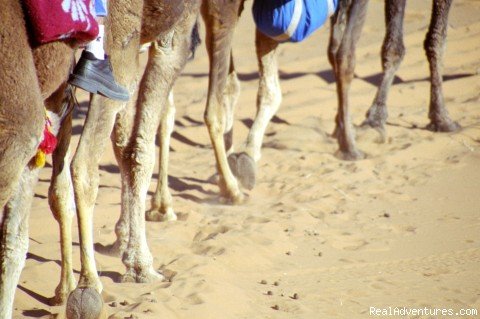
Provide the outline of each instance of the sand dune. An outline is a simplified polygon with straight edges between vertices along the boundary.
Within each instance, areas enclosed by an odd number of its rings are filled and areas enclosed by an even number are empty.
[[[405,35],[407,53],[389,97],[388,137],[385,143],[378,143],[377,132],[357,130],[358,145],[368,156],[366,160],[345,163],[333,156],[338,144],[328,135],[333,131],[336,102],[335,85],[326,54],[328,26],[300,45],[286,44],[279,48],[280,71],[283,101],[275,121],[269,126],[258,170],[257,187],[249,193],[247,202],[239,206],[224,206],[217,201],[218,188],[207,180],[215,172],[214,159],[203,117],[207,88],[208,59],[203,45],[175,86],[176,130],[173,136],[170,169],[170,185],[179,222],[147,223],[149,245],[154,256],[154,266],[163,270],[170,281],[150,284],[131,284],[117,283],[125,268],[119,259],[96,253],[96,260],[104,288],[103,296],[109,318],[193,318],[197,319],[236,318],[367,318],[370,307],[451,308],[480,308],[480,20],[480,1],[456,0],[452,8],[444,67],[444,95],[450,114],[464,129],[457,133],[439,134],[425,130],[429,97],[428,66],[423,50],[423,42],[430,15],[430,1],[411,1],[407,4]],[[29,255],[16,292],[14,318],[50,317],[62,312],[62,308],[47,305],[60,277],[58,227],[49,210],[46,198],[51,170],[48,166],[41,173],[31,214]],[[372,0],[363,35],[358,47],[356,76],[351,89],[353,123],[360,123],[374,96],[381,69],[379,52],[384,30],[382,0]],[[254,114],[258,77],[253,45],[254,27],[249,6],[242,16],[235,38],[234,55],[243,88],[236,113],[234,143],[239,146],[243,142]],[[114,222],[120,213],[120,177],[112,150],[107,148],[101,164],[100,187],[94,221],[95,242],[107,245],[114,240]],[[77,142],[86,111],[84,105],[75,111],[73,146]],[[74,227],[74,267],[77,276],[80,268],[77,231]],[[149,189],[154,192],[157,175]],[[86,94],[79,94],[80,101],[86,101]]]

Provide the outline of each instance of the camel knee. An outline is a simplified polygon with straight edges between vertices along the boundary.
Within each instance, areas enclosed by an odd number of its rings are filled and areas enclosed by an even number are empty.
[[[84,159],[80,158],[79,159],[78,152],[72,161],[70,168],[72,176],[72,180],[75,196],[81,198],[80,202],[83,204],[92,205],[95,203],[97,193],[98,189],[98,167],[90,167],[90,169],[87,168],[87,164]],[[92,169],[95,169],[95,172],[92,172]]]
[[[221,113],[221,111],[219,107],[212,108],[214,107],[207,107],[207,108],[204,114],[204,120],[210,132],[216,134],[223,134],[224,128],[224,123],[223,114],[219,114]]]
[[[426,53],[427,57],[429,61],[436,60],[438,60],[442,57],[445,46],[445,37],[440,34],[432,32],[429,32],[426,37],[424,43],[424,49]]]
[[[342,47],[340,47],[335,56],[335,60],[337,80],[341,80],[346,81],[349,83],[352,81],[354,72],[355,64],[355,58],[353,52],[349,51]]]
[[[154,138],[146,140],[142,138],[137,137],[137,138],[132,148],[126,150],[127,158],[125,163],[127,164],[127,168],[132,174],[135,184],[139,185],[141,181],[149,180],[149,176],[150,176],[153,170],[155,159],[155,149]],[[148,188],[148,184],[146,187]]]
[[[328,58],[329,62],[332,67],[335,68],[337,55],[340,45],[341,37],[342,35],[338,33],[340,32],[335,32],[335,30],[332,30],[329,41],[328,50],[327,48]],[[333,26],[332,24],[332,29],[335,28],[334,24]]]
[[[273,83],[261,83],[259,90],[258,101],[261,107],[268,106],[275,112],[277,111],[282,101],[282,95],[280,87],[277,80]]]
[[[75,189],[77,190],[79,186],[83,184],[82,182],[86,179],[87,175],[86,171],[86,167],[82,162],[76,155],[70,164],[70,168],[72,176],[72,181]]]
[[[67,218],[72,219],[74,215],[75,210],[75,203],[73,193],[73,187],[72,187],[70,174],[68,174],[68,181],[64,178],[61,179],[57,177],[54,177],[49,190],[48,197],[49,205],[51,209],[53,215],[57,222],[61,222],[62,218]]]
[[[383,70],[394,68],[396,69],[402,62],[406,52],[405,47],[403,41],[400,36],[393,39],[389,38],[384,41],[382,48],[382,64]]]

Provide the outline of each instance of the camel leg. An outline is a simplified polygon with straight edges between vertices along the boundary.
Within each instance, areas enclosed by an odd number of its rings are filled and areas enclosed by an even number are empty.
[[[111,135],[111,139],[114,152],[120,171],[122,186],[122,204],[126,201],[126,194],[123,190],[125,188],[124,183],[126,177],[129,173],[123,164],[125,154],[125,150],[131,137],[133,124],[135,113],[136,96],[134,95],[127,104],[128,105],[116,115],[116,119],[113,130]],[[121,257],[127,246],[129,230],[129,215],[125,209],[121,209],[120,216],[115,226],[116,240],[111,244],[105,246],[100,244],[95,244],[95,250],[103,254],[117,257]],[[137,87],[140,78],[137,75],[131,85],[132,89]]]
[[[146,214],[146,219],[149,221],[170,221],[177,220],[177,217],[173,209],[172,197],[168,187],[168,168],[169,160],[170,138],[172,132],[173,132],[175,117],[175,109],[173,96],[173,92],[171,91],[168,96],[168,100],[164,109],[161,114],[160,125],[158,132],[160,142],[159,167],[159,178],[156,190],[151,202],[152,207]]]
[[[275,115],[279,108],[282,100],[282,96],[278,73],[278,65],[276,53],[278,42],[264,35],[256,29],[256,51],[259,68],[259,87],[257,97],[257,113],[253,124],[248,136],[247,141],[246,151],[257,163],[261,156],[261,149],[264,136],[267,127],[271,119]]]
[[[1,43],[0,48],[0,79],[1,83],[0,96],[0,207],[0,226],[2,222],[3,209],[17,185],[24,168],[35,153],[41,138],[44,123],[43,112],[43,105],[32,54],[28,40],[22,8],[19,1],[7,1],[2,4],[2,26],[0,30]]]
[[[230,67],[227,78],[222,102],[225,113],[224,145],[230,168],[235,176],[244,187],[241,172],[238,168],[238,164],[244,157],[248,159],[247,153],[237,154],[234,153],[233,135],[233,128],[235,117],[235,109],[240,93],[240,83],[234,65],[233,54],[231,51],[230,56]],[[219,176],[217,172],[216,174],[210,178],[218,183],[219,179]]]
[[[243,194],[240,190],[237,181],[230,168],[228,163],[224,138],[226,123],[226,115],[223,106],[223,94],[225,90],[227,82],[228,72],[230,68],[230,52],[234,29],[240,12],[243,5],[243,1],[232,1],[227,3],[215,4],[208,1],[202,1],[202,13],[206,27],[206,45],[210,60],[209,81],[207,104],[204,116],[206,124],[208,128],[215,155],[219,177],[220,194],[223,199],[232,203],[239,203],[243,201]]]
[[[233,53],[230,51],[230,66],[223,96],[223,100],[222,104],[225,111],[225,129],[224,138],[225,148],[227,156],[233,153],[234,149],[233,140],[233,129],[234,121],[235,109],[240,93],[240,82],[236,73],[234,63],[233,57]]]
[[[38,178],[38,173],[39,169],[32,169],[25,167],[17,187],[9,201],[4,207],[3,212],[5,217],[1,228],[0,263],[0,319],[12,318],[12,308],[15,290],[22,270],[24,266],[29,243],[28,230],[28,222],[34,191],[34,186]]]
[[[364,157],[363,153],[356,148],[354,130],[351,120],[349,110],[348,92],[354,75],[355,57],[355,49],[362,30],[366,15],[368,0],[360,0],[356,1],[348,0],[340,0],[337,12],[332,19],[333,24],[331,30],[329,49],[329,60],[333,67],[336,78],[338,101],[338,111],[336,117],[336,127],[333,135],[338,139],[339,147],[337,156],[345,160],[356,160]]]
[[[68,294],[76,287],[76,281],[73,273],[72,252],[72,221],[76,210],[75,205],[73,189],[69,163],[70,155],[69,148],[71,135],[72,121],[72,117],[69,113],[60,124],[60,119],[54,116],[55,114],[50,113],[50,119],[55,117],[57,125],[61,125],[60,130],[57,135],[57,147],[52,155],[52,177],[49,192],[49,204],[54,217],[59,224],[60,232],[61,256],[61,271],[60,282],[55,291],[55,295],[52,300],[53,304],[63,304],[67,300]],[[72,101],[65,100],[59,105],[64,105]],[[63,91],[64,87],[61,87],[63,97]]]
[[[266,129],[270,121],[279,109],[282,100],[281,91],[278,74],[278,65],[276,55],[276,50],[278,46],[278,42],[264,35],[256,29],[256,51],[259,68],[259,87],[257,97],[257,113],[253,124],[250,130],[247,138],[245,152],[236,155],[236,160],[235,165],[230,165],[236,168],[233,170],[243,187],[251,190],[255,184],[255,163],[260,160],[262,144]],[[232,164],[232,155],[229,159]]]
[[[443,67],[442,63],[445,49],[448,24],[448,16],[452,0],[434,0],[430,26],[424,44],[425,49],[429,63],[431,76],[430,80],[431,84],[429,115],[430,122],[427,127],[429,130],[441,132],[449,132],[458,130],[460,128],[459,124],[455,122],[451,119],[445,106],[442,85],[443,80],[442,75],[443,71]]]
[[[94,258],[93,239],[93,213],[98,191],[99,180],[98,171],[99,162],[103,152],[114,123],[116,112],[115,108],[109,108],[106,104],[105,98],[97,95],[91,95],[89,110],[85,122],[83,131],[76,151],[71,163],[71,168],[77,213],[80,243],[81,272],[79,283],[79,287],[93,287],[100,291],[102,290],[102,285],[98,277]]]
[[[168,96],[176,79],[185,65],[189,52],[191,31],[196,20],[196,16],[185,14],[174,30],[158,39],[150,49],[148,62],[139,89],[139,94],[137,104],[137,110],[131,143],[125,152],[130,155],[125,157],[122,165],[131,173],[126,177],[125,188],[127,201],[124,208],[130,213],[128,246],[123,255],[122,260],[127,269],[122,279],[127,282],[148,282],[164,278],[153,269],[153,259],[147,244],[145,224],[145,201],[154,166],[155,156],[155,138],[160,122],[165,125],[161,145],[161,161],[168,160],[168,139],[173,128],[174,114],[173,103],[167,103]],[[168,183],[167,176],[167,167],[162,167],[162,175],[159,182]],[[168,192],[167,183],[164,188]]]
[[[125,108],[126,103],[110,100],[97,95],[91,95],[89,111],[85,122],[84,129],[71,165],[77,213],[81,250],[81,269],[79,287],[95,287],[99,292],[103,289],[98,276],[94,259],[92,224],[94,206],[98,190],[98,172],[99,162],[112,131],[119,112]],[[134,1],[126,3],[114,2],[112,1],[109,6],[109,17],[106,25],[107,43],[107,48],[115,77],[118,83],[128,88],[131,95],[135,90],[135,76],[139,67],[138,52],[140,41],[141,20],[143,9],[143,1]],[[123,23],[119,21],[128,17],[128,22]],[[121,235],[128,236],[128,229]],[[122,192],[122,202],[126,200]]]
[[[382,59],[383,77],[371,107],[367,112],[365,121],[362,124],[362,126],[369,126],[377,130],[384,141],[386,137],[385,125],[388,115],[386,104],[388,93],[393,81],[395,74],[401,63],[405,54],[405,49],[403,41],[403,23],[405,10],[406,0],[394,1],[390,0],[385,3],[386,32],[382,47]]]
[[[28,247],[28,215],[33,193],[31,189],[23,186],[29,184],[29,179],[35,179],[26,166],[35,153],[41,138],[44,125],[43,105],[32,53],[29,45],[22,8],[19,1],[7,1],[2,4],[2,26],[0,30],[0,38],[2,42],[0,46],[0,80],[1,84],[0,95],[0,222],[0,318],[12,318],[13,302],[16,289],[20,274],[25,262],[25,258]],[[17,209],[19,205],[26,205],[27,209]],[[17,201],[23,195],[26,201]]]

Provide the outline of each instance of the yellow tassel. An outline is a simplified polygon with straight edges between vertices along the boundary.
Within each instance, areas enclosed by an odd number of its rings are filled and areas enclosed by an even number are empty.
[[[34,158],[34,166],[37,168],[41,168],[45,166],[46,158],[46,156],[44,152],[40,150],[38,150]]]

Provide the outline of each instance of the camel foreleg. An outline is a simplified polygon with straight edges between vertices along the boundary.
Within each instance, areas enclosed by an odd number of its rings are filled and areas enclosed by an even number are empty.
[[[403,41],[403,23],[405,10],[406,0],[393,1],[389,0],[385,4],[385,12],[386,32],[382,47],[382,60],[383,76],[372,105],[367,112],[365,121],[362,124],[362,126],[369,126],[377,130],[382,135],[382,140],[386,139],[385,125],[388,115],[386,104],[389,90],[393,82],[396,73],[405,55],[405,47]]]
[[[346,160],[356,160],[364,157],[363,153],[357,149],[355,142],[355,135],[349,111],[349,88],[354,75],[356,42],[358,42],[365,19],[368,0],[340,0],[339,4],[339,8],[336,13],[332,18],[332,24],[329,48],[329,60],[333,67],[336,78],[338,101],[338,111],[336,117],[336,127],[333,135],[337,138],[339,145],[337,156]]]
[[[76,281],[73,273],[72,250],[72,222],[76,209],[71,175],[69,162],[70,158],[69,143],[70,145],[72,118],[70,113],[62,121],[59,132],[57,136],[58,141],[56,149],[52,155],[52,166],[53,166],[51,183],[49,190],[49,204],[52,212],[59,225],[60,231],[61,257],[61,269],[60,282],[55,290],[55,295],[53,298],[53,304],[64,304],[67,299],[68,295],[76,286]]]
[[[227,156],[233,153],[234,149],[233,140],[233,128],[235,116],[235,108],[237,104],[240,93],[240,82],[237,75],[234,64],[233,55],[230,51],[230,65],[223,96],[223,100],[222,104],[225,111],[225,119],[224,140],[225,148]]]
[[[127,269],[122,281],[133,282],[146,282],[163,279],[163,276],[153,269],[153,258],[147,245],[145,223],[145,203],[155,161],[155,137],[161,120],[171,128],[166,128],[166,133],[173,127],[173,112],[168,106],[167,99],[175,80],[178,76],[186,61],[190,38],[185,36],[185,30],[175,29],[160,39],[150,48],[148,62],[142,79],[140,83],[136,115],[131,144],[127,147],[122,165],[129,173],[125,177],[123,195],[124,202],[123,207],[129,215],[129,231],[128,244],[122,259]],[[165,147],[168,142],[162,141],[163,152],[169,152]],[[164,154],[163,159],[168,159],[168,153]],[[169,138],[169,134],[165,134],[165,138]]]
[[[168,168],[169,160],[170,138],[174,128],[175,116],[175,109],[173,96],[173,92],[171,91],[168,96],[168,100],[163,111],[162,110],[158,134],[160,143],[159,166],[159,174],[157,187],[155,193],[152,197],[151,208],[146,214],[146,219],[149,221],[172,221],[178,219],[173,209],[173,203],[171,194],[168,187]]]
[[[276,54],[276,50],[278,46],[278,42],[262,34],[260,31],[256,30],[256,51],[259,68],[259,87],[257,97],[257,112],[252,126],[249,132],[247,139],[244,153],[235,154],[229,157],[230,164],[235,174],[243,186],[248,189],[252,189],[255,184],[256,162],[260,161],[262,144],[266,129],[272,118],[276,113],[281,105],[282,97],[278,74],[278,66]]]
[[[209,132],[215,155],[219,177],[218,183],[222,200],[232,203],[239,203],[243,201],[244,196],[239,187],[237,180],[231,170],[228,162],[224,137],[226,126],[226,113],[223,105],[224,101],[223,95],[227,84],[228,72],[230,69],[230,56],[233,33],[244,1],[233,1],[222,4],[222,13],[218,12],[218,5],[205,0],[202,4],[202,13],[206,26],[206,45],[210,61],[209,84],[207,100],[207,104],[204,117]]]

